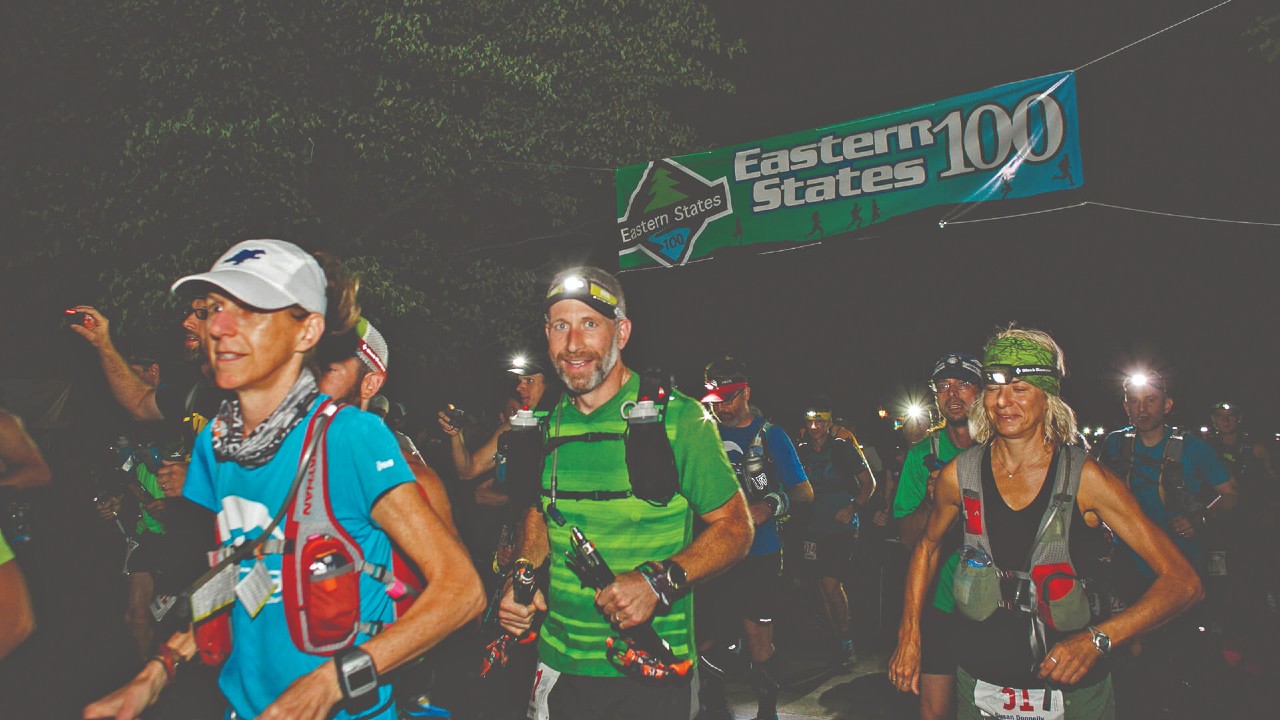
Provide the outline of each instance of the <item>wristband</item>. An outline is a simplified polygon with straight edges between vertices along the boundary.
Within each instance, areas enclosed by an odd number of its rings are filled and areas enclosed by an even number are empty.
[[[787,494],[781,491],[777,491],[766,494],[762,499],[770,508],[774,518],[779,518],[788,514],[789,508],[789,498]]]
[[[150,659],[160,663],[164,669],[166,674],[166,685],[172,682],[176,675],[176,670],[183,660],[178,656],[175,650],[167,645],[161,645],[157,650],[157,654]]]

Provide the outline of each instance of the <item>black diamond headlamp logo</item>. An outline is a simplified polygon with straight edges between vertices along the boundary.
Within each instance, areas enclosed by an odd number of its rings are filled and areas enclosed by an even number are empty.
[[[664,266],[674,266],[686,263],[699,236],[710,222],[732,213],[731,201],[726,177],[711,182],[669,158],[650,163],[628,202],[626,213],[618,221],[624,252],[642,251]]]

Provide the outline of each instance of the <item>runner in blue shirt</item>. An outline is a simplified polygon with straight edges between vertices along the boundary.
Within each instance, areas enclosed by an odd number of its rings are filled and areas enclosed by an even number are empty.
[[[813,491],[792,442],[785,431],[755,413],[750,403],[751,391],[745,364],[726,356],[709,364],[704,374],[708,393],[701,399],[712,407],[729,461],[735,469],[748,502],[755,529],[755,538],[746,558],[701,590],[697,626],[708,631],[699,633],[699,649],[706,650],[719,641],[738,637],[739,628],[731,626],[741,620],[741,633],[745,635],[753,666],[750,678],[759,698],[757,717],[763,720],[775,719],[778,687],[772,622],[776,608],[782,557],[777,518],[788,514],[788,508],[813,502]],[[704,686],[699,698],[711,717],[724,714],[723,686],[704,672]]]

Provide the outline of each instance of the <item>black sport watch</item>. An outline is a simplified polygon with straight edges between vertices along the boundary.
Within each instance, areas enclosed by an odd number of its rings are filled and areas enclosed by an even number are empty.
[[[1111,641],[1108,635],[1103,632],[1096,626],[1089,626],[1088,629],[1092,636],[1092,641],[1095,648],[1104,657],[1110,654],[1111,650]]]
[[[338,652],[334,658],[340,688],[348,710],[352,712],[358,712],[373,706],[378,698],[378,674],[371,657],[367,652],[357,647],[353,647]]]
[[[672,604],[688,593],[688,584],[687,575],[683,567],[673,560],[668,559],[661,562],[649,561],[637,566],[636,570],[643,575],[658,596],[660,608],[658,612],[663,614],[669,611]]]

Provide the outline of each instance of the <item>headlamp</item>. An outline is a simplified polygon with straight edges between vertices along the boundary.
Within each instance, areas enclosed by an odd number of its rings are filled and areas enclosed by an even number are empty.
[[[611,319],[618,319],[618,299],[614,294],[594,280],[589,281],[579,276],[571,275],[549,289],[545,301],[546,308],[561,300],[574,299],[583,302],[601,314]]]
[[[1149,372],[1136,372],[1126,378],[1123,385],[1124,389],[1127,390],[1131,388],[1152,387],[1162,391],[1166,391],[1166,385],[1161,375],[1157,373],[1148,371]]]
[[[1058,377],[1057,367],[1038,365],[1023,366],[1019,365],[983,365],[983,377],[987,384],[1006,385],[1025,376],[1045,376]]]
[[[924,411],[922,407],[918,405],[909,405],[906,410],[906,414],[908,418],[915,420],[922,418],[924,415]]]
[[[830,422],[832,418],[832,413],[828,411],[820,411],[812,409],[805,412],[806,421],[821,421]]]

